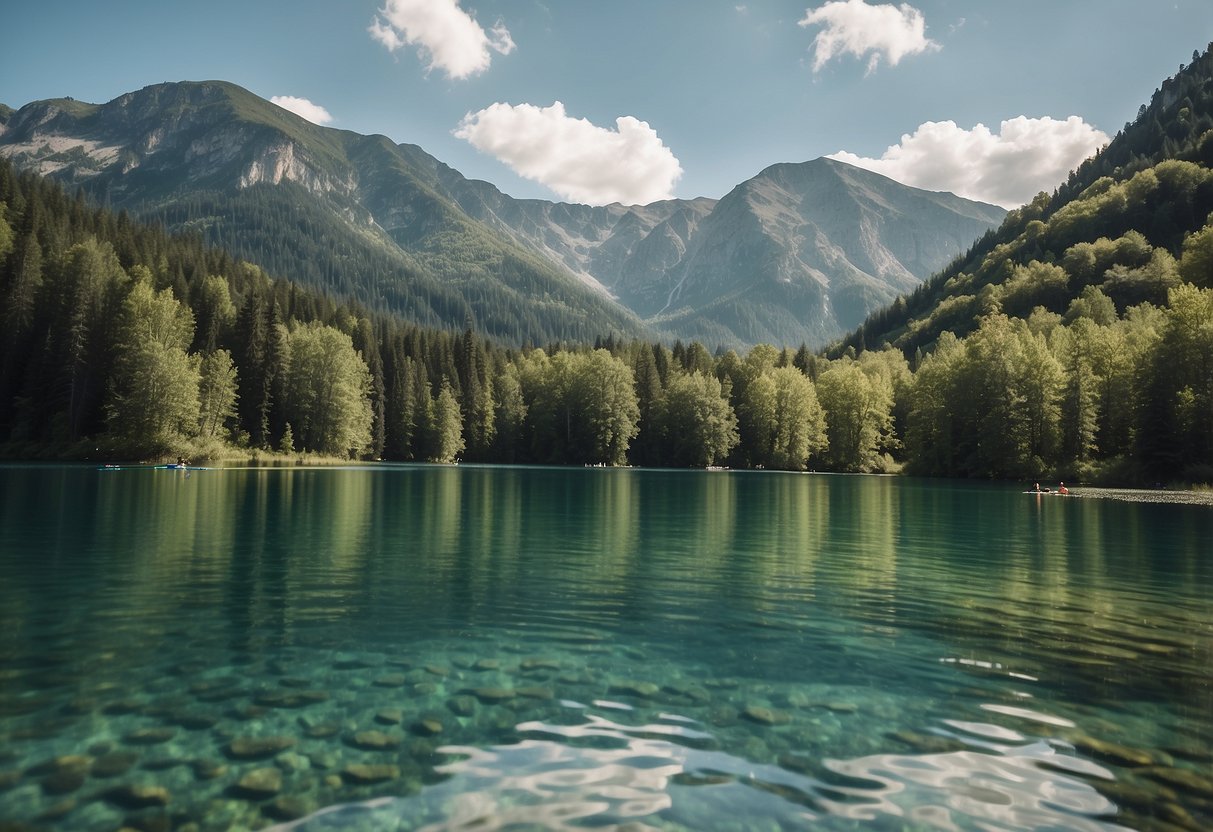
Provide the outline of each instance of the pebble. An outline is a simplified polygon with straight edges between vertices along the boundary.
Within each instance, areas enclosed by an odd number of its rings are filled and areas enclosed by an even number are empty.
[[[544,671],[555,671],[561,668],[560,662],[554,659],[542,658],[529,658],[523,660],[520,665],[520,669],[525,672]]]
[[[402,674],[392,674],[378,678],[371,683],[375,686],[380,687],[398,688],[403,687],[406,683],[406,677]]]
[[[483,658],[475,662],[472,666],[473,670],[482,672],[499,670],[501,666],[500,660],[493,658]]]
[[[496,704],[509,701],[515,698],[515,691],[509,689],[488,687],[472,689],[471,694],[485,704]]]
[[[191,766],[196,778],[200,780],[212,780],[225,776],[230,768],[227,765],[221,762],[203,759],[194,761]]]
[[[355,733],[352,739],[352,745],[365,750],[387,750],[399,746],[402,741],[401,737],[374,730]]]
[[[171,796],[167,789],[161,786],[144,784],[128,784],[105,791],[104,796],[109,802],[127,809],[137,809],[167,806],[171,800]]]
[[[331,738],[339,734],[341,730],[341,725],[334,722],[322,722],[307,727],[304,732],[306,737],[314,739],[326,739]]]
[[[643,698],[651,698],[660,691],[659,687],[652,682],[627,680],[612,683],[607,691],[612,695],[625,695]]]
[[[280,796],[264,806],[262,812],[272,819],[282,821],[295,821],[313,812],[313,805],[305,799],[295,796]]]
[[[790,717],[787,713],[759,705],[748,705],[742,712],[742,716],[755,723],[767,726],[773,726],[786,724],[790,722]]]
[[[263,767],[249,772],[240,778],[235,787],[236,791],[243,796],[259,800],[265,799],[275,795],[281,790],[283,781],[282,773],[277,767]]]
[[[175,729],[164,727],[151,727],[138,729],[127,734],[122,738],[127,745],[152,745],[164,743],[172,739],[176,734]]]
[[[1142,750],[1111,742],[1105,741],[1083,734],[1068,737],[1077,749],[1105,762],[1126,767],[1141,767],[1153,765],[1157,762],[1153,756]]]
[[[328,701],[330,697],[327,692],[316,690],[295,690],[283,690],[267,691],[260,694],[254,699],[254,703],[261,706],[288,709],[294,709]]]
[[[1172,767],[1159,766],[1148,769],[1142,772],[1145,776],[1174,788],[1213,801],[1213,780],[1191,770]]]
[[[226,752],[230,757],[243,760],[259,759],[269,757],[294,746],[296,742],[295,738],[283,736],[267,736],[265,737],[237,737],[231,740],[226,747]]]
[[[352,764],[344,767],[341,771],[341,776],[348,782],[361,785],[379,783],[400,778],[400,770],[398,766],[391,764]]]
[[[375,722],[386,725],[399,725],[403,720],[403,714],[401,710],[397,709],[386,709],[378,712],[374,718]]]
[[[94,762],[92,757],[81,755],[63,755],[43,762],[31,767],[27,773],[33,776],[42,776],[63,773],[86,773]]]
[[[553,699],[555,695],[551,688],[538,686],[516,688],[515,692],[518,696],[526,698],[545,701]]]
[[[423,736],[433,736],[442,733],[444,729],[442,722],[436,719],[431,718],[427,718],[419,721],[414,727],[414,731]]]
[[[431,665],[427,665],[423,668],[426,672],[432,675],[444,678],[450,676],[450,669],[441,666]]]
[[[42,780],[41,785],[42,791],[48,795],[61,795],[68,794],[78,789],[84,784],[86,777],[84,770],[66,770],[51,774]]]

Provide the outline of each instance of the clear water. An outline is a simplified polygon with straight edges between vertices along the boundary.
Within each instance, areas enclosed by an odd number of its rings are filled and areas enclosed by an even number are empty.
[[[1162,830],[1213,828],[1213,508],[1028,496],[1011,487],[884,478],[754,473],[387,466],[370,468],[177,472],[56,467],[0,467],[0,830],[236,830],[595,829]]]

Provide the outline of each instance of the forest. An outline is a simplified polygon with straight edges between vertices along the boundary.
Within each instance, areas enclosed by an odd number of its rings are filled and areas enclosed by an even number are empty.
[[[202,241],[136,223],[0,161],[0,454],[9,458],[135,459],[308,452],[338,458],[589,465],[718,466],[1137,484],[1213,483],[1213,60],[1208,52],[1167,82],[1131,124],[1052,196],[1041,194],[944,271],[824,352],[759,345],[743,354],[693,343],[649,343],[602,332],[595,343],[518,344],[477,332],[470,317],[463,331],[423,327],[266,273]]]

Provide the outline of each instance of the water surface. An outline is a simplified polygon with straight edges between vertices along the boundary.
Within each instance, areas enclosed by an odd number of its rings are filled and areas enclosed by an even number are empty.
[[[952,482],[766,473],[399,466],[182,472],[13,466],[0,469],[0,828],[72,830],[383,829],[881,829],[1197,830],[1213,824],[1213,508],[1022,495],[1017,488]]]

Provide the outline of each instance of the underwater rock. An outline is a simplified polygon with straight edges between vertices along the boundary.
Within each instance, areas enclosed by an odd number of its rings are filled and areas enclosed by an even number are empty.
[[[471,717],[475,712],[475,700],[472,696],[466,695],[459,695],[448,700],[447,705],[448,709],[458,716]]]
[[[357,732],[351,740],[351,744],[363,750],[374,750],[378,751],[392,749],[400,745],[404,738],[375,730]]]
[[[61,795],[68,794],[78,789],[84,784],[86,777],[85,769],[78,770],[66,770],[50,774],[41,781],[41,787],[44,794],[51,795]]]
[[[0,792],[11,788],[19,782],[22,776],[22,772],[18,770],[11,770],[7,771],[0,771]]]
[[[171,795],[167,789],[161,786],[146,784],[127,784],[106,791],[103,795],[107,801],[123,808],[130,809],[140,809],[167,806],[171,801]]]
[[[406,677],[402,674],[389,674],[389,675],[381,677],[373,681],[371,684],[377,687],[398,688],[403,687],[406,683]]]
[[[219,717],[211,714],[200,714],[183,713],[175,716],[170,719],[171,722],[189,731],[209,730],[219,723]]]
[[[313,752],[308,755],[308,759],[312,767],[320,769],[331,769],[336,767],[339,763],[339,759],[336,755],[329,752]]]
[[[229,757],[241,760],[253,760],[269,757],[294,746],[297,742],[293,737],[281,736],[267,736],[263,737],[236,737],[228,743],[225,750]]]
[[[263,706],[249,704],[232,708],[228,713],[233,718],[242,721],[250,721],[262,719],[268,714],[268,709]]]
[[[788,724],[791,720],[787,713],[764,706],[751,704],[746,706],[740,714],[750,721],[765,726],[774,726]]]
[[[498,704],[509,701],[515,698],[516,692],[510,689],[491,687],[483,687],[471,690],[470,693],[478,699],[482,704]]]
[[[255,697],[254,703],[261,706],[286,709],[294,709],[328,701],[330,697],[328,693],[320,690],[295,690],[276,690],[262,692]]]
[[[450,676],[451,672],[449,669],[441,666],[433,665],[426,665],[423,669],[428,673],[435,676],[443,678]]]
[[[298,796],[280,796],[265,805],[262,810],[265,815],[272,819],[287,822],[297,820],[306,816],[314,810],[314,804]]]
[[[524,672],[547,671],[556,671],[561,668],[561,664],[558,660],[547,658],[526,658],[520,664],[520,670]]]
[[[517,696],[530,699],[545,701],[553,699],[555,695],[554,691],[550,688],[541,686],[529,686],[525,687],[516,688],[515,692]]]
[[[225,764],[217,761],[201,759],[203,760],[196,760],[192,763],[191,767],[196,778],[200,780],[212,780],[225,776],[230,768]]]
[[[1068,737],[1077,749],[1102,761],[1125,767],[1141,767],[1153,765],[1158,761],[1146,751],[1099,739],[1083,734],[1079,734]]]
[[[74,754],[72,755],[64,755],[47,760],[35,765],[28,770],[27,774],[38,777],[62,773],[86,773],[94,761],[92,757]]]
[[[135,730],[123,736],[123,742],[129,745],[138,745],[143,746],[160,744],[171,740],[177,734],[174,729],[166,727],[148,727]]]
[[[501,663],[499,659],[491,658],[483,658],[476,661],[471,667],[471,669],[480,672],[501,670]]]
[[[332,668],[339,671],[345,671],[369,669],[375,666],[371,663],[360,659],[345,659],[333,663]]]
[[[915,750],[922,753],[948,753],[966,750],[970,747],[961,741],[937,735],[919,733],[907,729],[903,729],[889,735],[890,737],[910,746]]]
[[[398,709],[385,709],[377,712],[374,718],[375,722],[386,725],[399,725],[403,720],[403,712]]]
[[[291,771],[296,772],[308,770],[311,766],[309,758],[293,751],[288,751],[279,755],[275,760],[275,764],[284,771]]]
[[[78,806],[78,800],[74,797],[70,797],[52,805],[44,810],[37,816],[37,820],[46,821],[55,821],[61,819],[72,812]]]
[[[400,768],[392,764],[352,764],[344,767],[341,771],[342,778],[347,782],[359,785],[365,785],[385,782],[400,778]]]
[[[92,776],[98,778],[108,778],[122,775],[132,767],[138,760],[138,756],[135,752],[127,751],[114,751],[98,757],[93,763],[91,769]]]
[[[444,729],[442,722],[434,718],[424,718],[415,724],[413,727],[414,732],[422,736],[434,736],[442,733]]]
[[[143,704],[137,700],[131,699],[124,699],[109,703],[103,707],[102,711],[107,715],[116,716],[138,713]]]
[[[277,767],[266,767],[253,770],[241,777],[235,786],[235,791],[242,796],[257,800],[265,799],[276,795],[281,790],[283,781],[282,773]]]
[[[611,683],[607,692],[612,695],[619,695],[632,696],[640,698],[650,698],[657,694],[660,689],[656,684],[646,681],[625,680]]]
[[[334,722],[321,722],[307,727],[304,732],[306,737],[313,739],[328,739],[337,736],[341,730],[341,725]]]
[[[1190,794],[1207,799],[1213,800],[1213,780],[1192,770],[1163,766],[1149,768],[1142,772],[1146,777]]]
[[[434,683],[426,681],[427,682],[419,682],[413,685],[413,693],[419,696],[429,696],[434,694],[438,691],[438,687]]]

